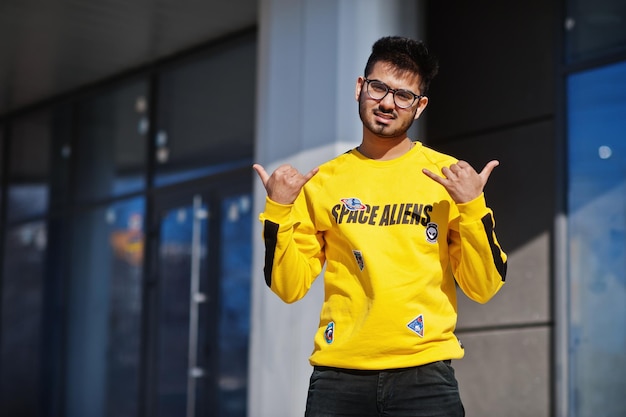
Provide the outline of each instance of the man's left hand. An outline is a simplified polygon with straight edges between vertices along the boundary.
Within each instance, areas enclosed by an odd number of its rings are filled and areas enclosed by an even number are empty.
[[[480,173],[477,173],[470,164],[461,160],[449,167],[442,168],[442,173],[444,178],[426,169],[422,170],[424,174],[440,184],[446,189],[451,197],[457,204],[466,203],[478,197],[483,191],[489,177],[494,168],[499,165],[499,161],[495,160],[490,161],[483,169]]]

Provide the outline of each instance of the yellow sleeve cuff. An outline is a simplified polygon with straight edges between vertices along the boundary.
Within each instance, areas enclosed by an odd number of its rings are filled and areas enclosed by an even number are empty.
[[[287,204],[287,205],[278,203],[272,200],[268,197],[266,197],[265,207],[264,211],[261,215],[261,220],[269,220],[275,223],[280,224],[285,224],[289,220],[293,206],[293,204]]]
[[[485,215],[489,213],[489,210],[486,204],[484,193],[482,193],[477,197],[470,201],[465,203],[457,204],[458,209],[461,216],[462,220],[467,220],[469,221],[482,219]]]

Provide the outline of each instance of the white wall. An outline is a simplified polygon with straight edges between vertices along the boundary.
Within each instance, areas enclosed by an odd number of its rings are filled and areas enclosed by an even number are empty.
[[[354,96],[356,78],[362,73],[373,42],[381,36],[401,35],[419,38],[422,26],[419,13],[421,1],[409,0],[261,0],[259,7],[259,32],[256,143],[256,162],[263,164],[268,172],[284,162],[289,162],[304,172],[358,144],[361,139],[362,129]],[[255,240],[253,260],[252,318],[248,417],[290,417],[303,416],[311,368],[308,362],[323,295],[322,280],[318,280],[305,298],[291,305],[284,304],[266,287],[263,275],[264,251],[261,224],[257,221],[254,231]],[[255,209],[258,214],[263,210],[265,192],[259,180],[255,178]]]

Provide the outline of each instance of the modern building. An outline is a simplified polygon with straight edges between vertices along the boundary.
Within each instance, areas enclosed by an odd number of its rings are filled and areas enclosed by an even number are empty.
[[[362,133],[353,91],[373,42],[383,35],[404,35],[424,39],[441,62],[440,74],[432,83],[427,110],[412,129],[412,137],[480,167],[492,158],[500,161],[484,191],[496,217],[498,238],[509,256],[507,284],[491,302],[481,306],[460,295],[458,333],[467,356],[454,363],[468,417],[620,417],[626,413],[626,3],[616,0],[523,1],[329,0],[136,1],[1,1],[0,7],[0,413],[3,417],[293,417],[302,415],[311,368],[308,363],[322,295],[321,279],[303,300],[286,306],[264,286],[261,226],[257,219],[266,195],[250,166],[257,161],[271,169],[286,161],[306,170],[358,144]]]

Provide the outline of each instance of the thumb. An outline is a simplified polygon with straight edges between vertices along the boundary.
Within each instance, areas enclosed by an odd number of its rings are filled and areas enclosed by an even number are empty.
[[[479,175],[482,179],[484,184],[485,183],[486,183],[494,168],[498,166],[499,165],[499,161],[495,160],[493,160],[488,163],[487,164],[480,173]]]
[[[316,167],[311,170],[305,175],[304,176],[306,182],[307,182],[315,175],[319,172],[319,167]]]
[[[266,185],[269,178],[268,174],[263,167],[259,164],[255,164],[251,167],[256,171],[264,186]]]

